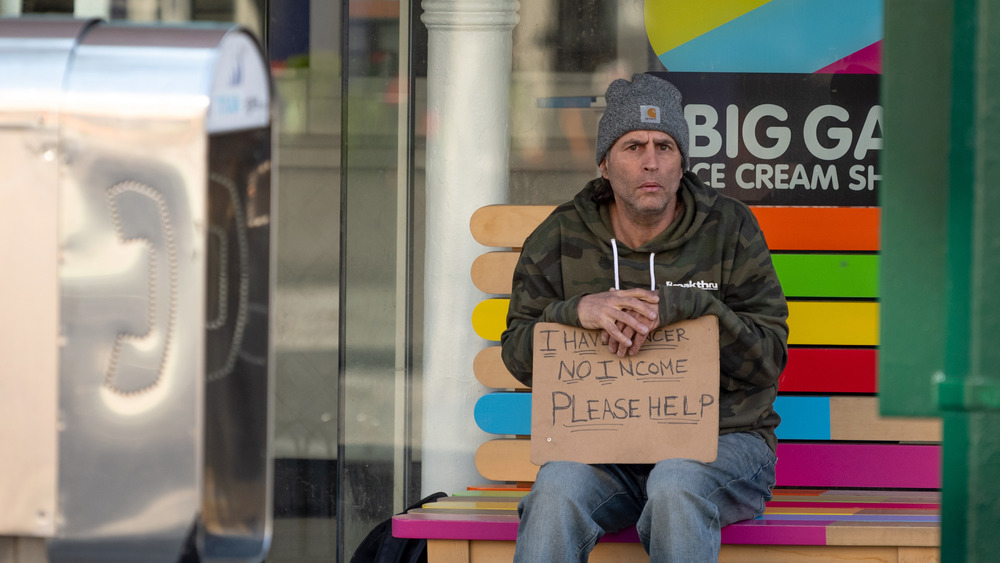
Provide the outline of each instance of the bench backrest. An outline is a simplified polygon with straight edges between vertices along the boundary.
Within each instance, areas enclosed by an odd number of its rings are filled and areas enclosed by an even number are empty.
[[[940,423],[934,420],[889,418],[879,416],[877,392],[879,208],[869,207],[751,207],[771,248],[775,267],[789,302],[789,362],[780,380],[776,409],[783,418],[778,430],[778,485],[788,487],[859,487],[932,489],[940,487]],[[479,447],[475,463],[481,475],[488,480],[521,483],[533,481],[538,468],[529,461],[530,394],[506,369],[501,360],[498,342],[505,325],[513,270],[524,238],[553,210],[552,206],[497,205],[480,208],[471,219],[471,233],[480,244],[496,249],[482,254],[472,266],[472,280],[478,289],[494,296],[479,303],[471,319],[475,332],[493,344],[478,353],[473,368],[477,380],[494,391],[481,397],[475,408],[476,423],[484,431],[498,436]]]

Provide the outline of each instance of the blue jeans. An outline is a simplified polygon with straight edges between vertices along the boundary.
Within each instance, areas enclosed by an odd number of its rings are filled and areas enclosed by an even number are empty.
[[[774,483],[776,457],[759,434],[747,432],[720,435],[717,460],[708,464],[686,459],[670,459],[651,465],[590,465],[572,462],[549,462],[541,468],[531,491],[518,505],[520,520],[514,561],[529,563],[586,561],[601,535],[635,525],[651,562],[718,562],[722,526],[761,515]]]

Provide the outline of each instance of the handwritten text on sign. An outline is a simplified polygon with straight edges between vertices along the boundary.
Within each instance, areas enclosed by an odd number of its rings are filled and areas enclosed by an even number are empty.
[[[652,331],[638,355],[621,358],[610,353],[600,341],[600,332],[554,323],[540,323],[535,327],[533,369],[531,459],[537,465],[554,459],[591,463],[651,463],[670,458],[687,458],[709,461],[715,460],[718,434],[719,355],[717,317],[709,316],[678,323]]]

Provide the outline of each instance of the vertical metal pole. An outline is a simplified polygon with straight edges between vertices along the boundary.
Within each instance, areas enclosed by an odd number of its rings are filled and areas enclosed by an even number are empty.
[[[110,19],[111,13],[111,0],[75,0],[74,5],[74,16],[78,18],[85,18],[92,17],[104,19]]]
[[[948,412],[945,421],[942,559],[946,561],[993,562],[1000,547],[1000,535],[995,532],[1000,516],[1000,434],[1000,354],[994,341],[1000,322],[1000,230],[995,213],[1000,213],[1000,198],[993,183],[1000,173],[1000,158],[995,147],[1000,140],[1000,112],[996,108],[1000,94],[1000,25],[995,21],[1000,12],[1000,0],[957,0],[954,4],[951,141],[949,158],[948,215],[945,375],[939,386],[939,405]]]
[[[396,304],[394,392],[393,489],[393,513],[402,512],[411,501],[406,497],[410,481],[411,453],[411,424],[412,336],[411,323],[413,292],[412,273],[412,191],[413,121],[413,107],[411,103],[412,68],[411,49],[411,11],[409,2],[402,2],[399,17],[399,64],[396,96],[398,105],[396,125],[397,129],[396,224]]]
[[[1000,18],[1000,0],[885,0],[886,26],[884,48],[883,98],[886,109],[885,189],[881,195],[883,214],[883,335],[879,366],[882,411],[886,414],[944,415],[942,535],[942,561],[989,562],[1000,552],[1000,536],[995,529],[1000,519],[1000,386],[1000,349],[993,341],[1000,328],[1000,190],[990,184],[1000,177]]]

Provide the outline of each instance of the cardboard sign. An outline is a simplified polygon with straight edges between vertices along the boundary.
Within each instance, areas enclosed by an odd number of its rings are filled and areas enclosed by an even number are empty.
[[[531,443],[531,461],[537,465],[556,460],[590,463],[653,463],[670,458],[686,458],[709,462],[716,458],[719,426],[719,353],[717,316],[697,318],[653,330],[637,355],[620,358],[600,343],[600,332],[554,323],[537,323],[534,333]]]

